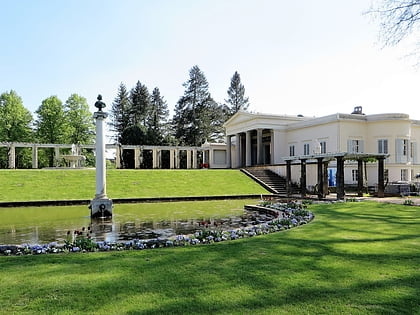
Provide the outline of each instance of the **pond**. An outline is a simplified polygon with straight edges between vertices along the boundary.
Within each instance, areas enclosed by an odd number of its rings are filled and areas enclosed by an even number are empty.
[[[92,221],[87,206],[48,207],[0,208],[0,244],[16,245],[25,244],[46,244],[52,242],[64,243],[68,234],[83,230],[87,233],[96,241],[122,241],[136,239],[168,238],[177,235],[192,234],[199,230],[208,229],[214,229],[224,230],[257,224],[274,219],[268,214],[249,211],[244,211],[244,204],[256,204],[257,200],[226,200],[222,201],[208,201],[126,204],[116,204],[112,221],[98,220]]]

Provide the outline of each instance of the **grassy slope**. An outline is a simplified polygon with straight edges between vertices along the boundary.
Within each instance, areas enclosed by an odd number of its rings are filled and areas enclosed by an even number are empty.
[[[268,192],[238,170],[107,170],[107,192],[110,198],[191,196],[263,194]],[[95,170],[0,170],[0,201],[54,200],[77,199],[91,199],[95,193]]]
[[[419,208],[375,203],[348,203],[331,205],[315,205],[311,207],[317,216],[311,224],[288,231],[242,240],[205,246],[128,252],[59,255],[0,258],[0,313],[31,313],[35,312],[65,314],[81,313],[100,314],[418,314],[420,299],[420,273]]]

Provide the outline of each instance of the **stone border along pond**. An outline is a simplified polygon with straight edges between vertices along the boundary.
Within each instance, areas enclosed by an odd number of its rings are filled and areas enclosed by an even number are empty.
[[[255,210],[272,215],[275,219],[259,224],[225,231],[215,230],[202,230],[190,235],[179,235],[166,239],[161,238],[145,240],[134,239],[130,241],[120,242],[96,242],[89,237],[87,232],[84,227],[81,231],[75,231],[73,235],[69,234],[65,244],[58,244],[57,242],[41,245],[32,245],[28,244],[18,245],[0,245],[0,254],[8,256],[13,255],[32,255],[58,253],[67,253],[128,250],[138,250],[180,246],[186,246],[202,244],[209,244],[217,242],[240,239],[290,229],[297,226],[309,223],[314,217],[313,213],[306,209],[307,205],[305,201],[301,202],[294,201],[286,203],[267,201],[262,201],[257,205],[250,205],[244,206],[245,210]]]

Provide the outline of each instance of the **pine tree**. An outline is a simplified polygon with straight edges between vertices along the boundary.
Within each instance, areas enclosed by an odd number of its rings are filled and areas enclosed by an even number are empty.
[[[111,131],[115,133],[115,139],[117,142],[121,142],[121,138],[124,130],[129,126],[131,106],[129,95],[125,85],[122,82],[119,87],[117,96],[112,104],[110,112],[111,116],[111,121],[108,125],[111,127]]]
[[[175,136],[178,140],[180,144],[184,145],[199,146],[207,140],[214,141],[219,137],[222,125],[219,120],[214,120],[214,116],[219,116],[221,112],[221,108],[212,98],[208,90],[208,83],[204,73],[200,70],[198,66],[194,66],[189,73],[190,77],[188,81],[183,84],[185,88],[184,94],[179,100],[176,106],[173,121],[175,132]]]
[[[245,94],[245,89],[243,84],[241,84],[240,74],[236,71],[231,79],[231,84],[227,92],[228,94],[228,98],[229,99],[225,100],[229,117],[230,117],[240,110],[247,110],[249,106],[249,98],[244,96]]]
[[[146,86],[137,81],[136,86],[131,90],[130,95],[131,104],[130,119],[130,125],[143,125],[145,128],[150,116],[150,95]]]
[[[167,137],[168,133],[167,122],[169,113],[166,101],[161,96],[159,88],[155,87],[152,93],[150,100],[150,118],[148,122],[148,131],[150,144],[155,145],[159,145],[163,144],[163,139]]]

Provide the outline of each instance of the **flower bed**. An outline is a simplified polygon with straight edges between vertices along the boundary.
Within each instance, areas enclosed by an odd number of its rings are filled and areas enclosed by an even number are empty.
[[[287,203],[269,202],[265,201],[255,206],[245,206],[245,209],[250,209],[268,213],[273,215],[274,219],[260,224],[239,228],[221,231],[209,229],[199,231],[190,235],[178,235],[168,239],[161,239],[161,238],[145,240],[134,239],[130,241],[122,242],[105,242],[107,241],[96,242],[88,236],[89,231],[75,231],[74,234],[70,234],[64,245],[54,242],[42,245],[32,245],[28,244],[18,245],[0,245],[0,254],[7,255],[32,255],[75,252],[112,251],[131,250],[138,250],[180,246],[188,246],[233,240],[271,233],[289,229],[300,225],[309,223],[314,217],[313,213],[307,210],[305,203],[291,202]]]

